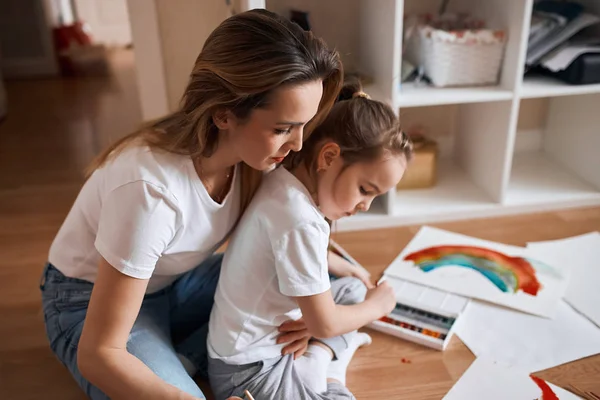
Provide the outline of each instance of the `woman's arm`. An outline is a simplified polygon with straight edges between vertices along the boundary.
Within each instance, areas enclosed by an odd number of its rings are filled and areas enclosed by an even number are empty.
[[[77,356],[78,368],[85,378],[113,399],[124,399],[139,398],[147,400],[162,399],[192,400],[194,397],[167,383],[156,375],[138,359],[127,351],[126,346],[128,337],[139,312],[148,282],[148,280],[136,279],[123,274],[115,269],[102,257],[99,264],[98,275],[92,293],[82,334],[79,344]]]
[[[314,296],[296,297],[295,299],[301,310],[309,333],[313,336],[319,338],[325,338],[334,337],[358,329],[371,322],[382,317],[392,311],[396,303],[394,292],[390,285],[384,282],[375,288],[368,291],[364,302],[354,305],[338,305],[334,301],[330,290]]]

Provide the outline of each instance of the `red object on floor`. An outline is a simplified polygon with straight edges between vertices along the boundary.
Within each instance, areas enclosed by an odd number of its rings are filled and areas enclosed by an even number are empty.
[[[75,69],[70,58],[66,55],[71,48],[76,47],[92,46],[92,38],[85,32],[84,23],[80,21],[77,21],[72,24],[59,26],[53,29],[53,37],[55,49],[62,75],[75,75]]]
[[[85,32],[84,25],[80,20],[70,25],[64,25],[56,27],[53,30],[54,41],[57,52],[70,48],[72,44],[83,46],[92,44],[92,38]]]
[[[560,400],[547,383],[547,382],[539,378],[532,375],[530,375],[530,378],[539,386],[542,391],[542,395],[541,400]]]

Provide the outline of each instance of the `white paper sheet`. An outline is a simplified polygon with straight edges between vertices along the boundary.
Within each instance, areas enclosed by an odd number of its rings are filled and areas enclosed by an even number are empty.
[[[385,274],[461,295],[484,300],[541,316],[550,317],[554,315],[557,305],[566,290],[568,270],[541,264],[532,259],[528,253],[528,249],[478,239],[429,227],[423,227],[391,265],[386,269]],[[478,247],[502,253],[506,256],[500,263],[487,259],[485,255],[477,254],[473,258],[471,252],[466,251],[466,257],[458,251],[454,257],[458,264],[440,266],[437,256],[429,254],[421,260],[423,262],[405,260],[406,255],[440,245],[450,245]],[[540,285],[540,289],[534,294],[525,292],[522,285],[527,280],[518,278],[514,271],[519,258],[524,258],[532,262],[535,279]],[[473,262],[486,262],[491,266],[488,270],[496,271],[487,276],[480,271],[459,264]],[[496,282],[503,279],[513,283],[507,286],[510,290],[504,291],[501,287],[504,282]],[[431,264],[437,264],[430,268]]]
[[[478,301],[471,301],[456,325],[455,332],[470,350],[478,357],[484,357],[505,366],[513,367],[526,373],[536,372],[595,354],[600,353],[600,329],[562,300],[559,304],[555,319],[548,319],[522,313]]]
[[[545,242],[529,243],[528,247],[532,252],[533,256],[557,264],[568,265],[571,273],[564,299],[577,310],[589,318],[600,327],[600,233],[594,232],[588,234],[560,240]]]
[[[528,375],[496,364],[483,358],[477,358],[443,399],[446,400],[526,400],[543,399],[542,395],[542,391],[539,387]],[[557,397],[561,400],[574,400],[581,398],[565,390],[547,382],[549,386]]]

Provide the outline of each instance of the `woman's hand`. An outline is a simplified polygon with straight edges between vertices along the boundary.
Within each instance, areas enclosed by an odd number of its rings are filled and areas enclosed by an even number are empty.
[[[353,264],[348,261],[334,252],[329,251],[328,256],[329,272],[334,275],[338,277],[346,277],[351,276],[360,279],[365,285],[368,289],[372,289],[374,286],[370,280],[371,276],[365,269],[359,266]]]
[[[300,357],[307,351],[308,343],[311,337],[304,321],[302,318],[296,321],[292,320],[287,321],[280,325],[279,330],[280,334],[277,340],[277,344],[290,343],[282,349],[282,355],[294,353],[294,360]]]

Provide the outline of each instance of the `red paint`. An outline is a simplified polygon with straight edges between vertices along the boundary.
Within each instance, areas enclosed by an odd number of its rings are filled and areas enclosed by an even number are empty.
[[[538,386],[542,391],[542,395],[541,400],[559,400],[559,399],[547,383],[543,380],[539,378],[532,375],[530,375],[530,377]]]

